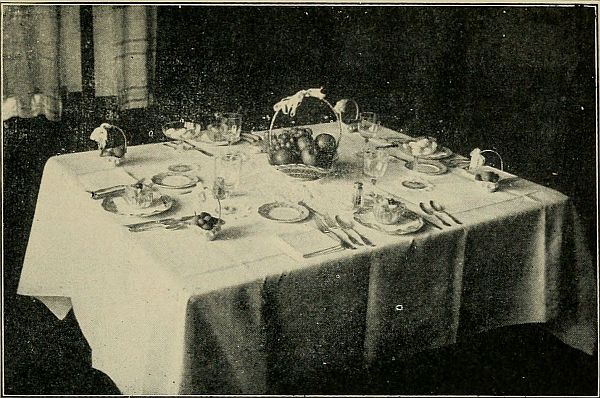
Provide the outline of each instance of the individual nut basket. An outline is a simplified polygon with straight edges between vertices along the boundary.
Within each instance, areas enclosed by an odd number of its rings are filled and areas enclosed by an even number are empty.
[[[267,151],[270,164],[276,166],[278,170],[291,177],[306,180],[313,180],[321,178],[329,174],[335,161],[338,157],[338,150],[343,130],[340,112],[325,99],[325,94],[319,89],[300,90],[292,96],[284,98],[273,107],[275,112],[270,124],[267,140]],[[325,103],[335,116],[336,128],[336,136],[328,133],[322,133],[313,138],[313,130],[307,127],[299,127],[285,128],[275,133],[273,129],[277,116],[281,113],[288,115],[293,119],[297,108],[305,98],[314,98]]]

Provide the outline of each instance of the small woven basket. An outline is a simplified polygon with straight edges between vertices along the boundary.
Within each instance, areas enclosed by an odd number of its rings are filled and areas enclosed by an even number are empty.
[[[293,96],[285,98],[275,106],[275,113],[271,121],[267,138],[267,148],[269,163],[274,166],[280,171],[291,177],[304,180],[315,180],[327,176],[338,157],[338,151],[343,131],[343,126],[340,113],[326,100],[320,90],[314,89],[300,91]],[[290,117],[294,117],[296,107],[299,106],[303,98],[308,98],[310,97],[315,98],[326,104],[329,109],[333,112],[339,133],[335,138],[336,142],[334,151],[327,155],[322,153],[319,158],[319,166],[308,165],[300,163],[284,164],[277,164],[274,158],[275,150],[274,152],[272,144],[276,136],[273,129],[277,116],[281,113],[285,114],[289,113]],[[292,103],[291,111],[286,107]],[[295,152],[295,157],[298,158],[299,154]]]

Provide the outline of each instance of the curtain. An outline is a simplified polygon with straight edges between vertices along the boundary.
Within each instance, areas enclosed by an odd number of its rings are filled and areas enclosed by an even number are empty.
[[[60,120],[63,105],[61,99],[65,93],[82,91],[82,66],[80,6],[11,6],[3,6],[3,95],[2,118],[6,120],[13,117],[29,118],[42,115],[51,120]],[[115,100],[120,110],[148,107],[153,101],[152,86],[155,75],[156,43],[156,6],[92,6],[93,19],[94,67],[95,95],[104,99]]]
[[[79,12],[79,6],[27,6],[5,5],[3,9],[3,94],[2,117],[4,121],[12,117],[29,118],[44,114],[48,120],[59,120],[62,111],[61,94],[65,92],[77,92],[82,90],[81,67],[81,42]]]
[[[152,88],[155,72],[156,46],[156,7],[144,6],[94,6],[93,11],[95,90],[98,97],[116,97],[119,109],[130,109],[150,106],[153,100]]]

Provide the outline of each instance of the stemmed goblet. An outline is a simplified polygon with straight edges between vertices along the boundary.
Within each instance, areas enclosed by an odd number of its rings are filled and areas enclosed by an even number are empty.
[[[228,112],[220,114],[220,125],[221,135],[228,141],[229,152],[231,152],[231,145],[236,142],[239,141],[241,132],[242,124],[242,115],[238,113],[229,113]]]
[[[221,201],[230,198],[234,194],[238,187],[240,182],[243,157],[241,153],[226,153],[226,154],[219,156],[215,159],[215,171],[212,192],[214,198]],[[222,213],[229,214],[236,213],[237,210],[235,206],[225,206]]]
[[[377,182],[377,179],[383,177],[387,170],[389,162],[389,156],[384,149],[368,148],[363,152],[363,171],[366,176],[371,177],[372,189],[371,195],[375,196],[375,186]]]
[[[365,142],[364,147],[362,151],[357,153],[357,156],[362,156],[364,152],[368,150],[369,146],[369,139],[374,138],[376,135],[380,127],[377,114],[374,112],[361,112],[358,119],[358,131],[360,135],[364,138]]]

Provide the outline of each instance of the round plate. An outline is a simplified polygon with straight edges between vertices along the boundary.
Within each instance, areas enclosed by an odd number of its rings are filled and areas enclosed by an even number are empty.
[[[102,202],[102,206],[105,210],[116,214],[129,216],[146,217],[158,214],[166,211],[170,209],[174,202],[172,198],[166,195],[162,195],[159,199],[155,200],[152,205],[146,208],[141,208],[132,206],[121,196],[112,197],[110,196],[105,198]]]
[[[168,188],[175,189],[189,188],[195,186],[199,180],[196,178],[188,175],[171,172],[167,173],[161,173],[152,177],[152,182],[157,185]]]
[[[293,223],[302,221],[308,218],[310,214],[309,210],[305,207],[297,204],[282,202],[274,202],[261,205],[257,212],[262,216],[271,220],[288,223]]]
[[[166,137],[174,140],[191,139],[201,134],[201,125],[197,123],[193,122],[185,121],[176,121],[167,123],[162,127],[163,133]]]
[[[314,180],[327,176],[329,174],[330,170],[314,166],[307,165],[301,164],[289,164],[285,165],[280,165],[276,166],[277,170],[282,172],[291,177],[307,181]]]
[[[414,168],[414,161],[409,161],[405,163],[405,167],[411,170],[422,173],[430,175],[438,175],[446,173],[448,171],[447,166],[440,162],[435,160],[428,160],[419,158],[416,171]]]
[[[414,176],[416,177],[407,177],[400,180],[401,186],[406,189],[410,190],[423,191],[431,191],[434,187],[432,183],[421,178]]]
[[[406,211],[405,216],[397,223],[388,225],[377,222],[373,214],[372,209],[362,209],[354,213],[354,219],[359,223],[367,227],[392,235],[403,235],[413,233],[419,231],[424,225],[424,220],[417,214],[411,211]]]
[[[230,144],[227,140],[215,141],[211,141],[207,134],[205,133],[194,139],[192,140],[194,141],[214,146],[226,146]],[[241,136],[237,138],[237,140],[232,142],[232,144],[235,144],[241,140]]]
[[[438,147],[438,149],[433,153],[429,155],[425,155],[419,156],[419,159],[423,159],[434,160],[444,159],[449,157],[454,154],[449,148],[445,147]],[[406,148],[402,144],[398,145],[398,149],[406,155],[413,157],[412,152]]]
[[[183,173],[188,172],[194,170],[194,166],[187,164],[175,164],[168,166],[168,170],[172,172],[179,173]]]

